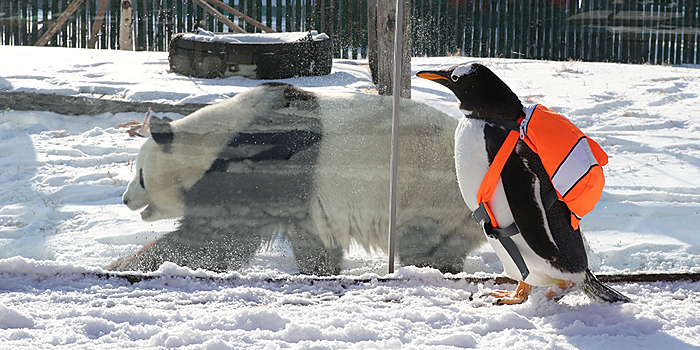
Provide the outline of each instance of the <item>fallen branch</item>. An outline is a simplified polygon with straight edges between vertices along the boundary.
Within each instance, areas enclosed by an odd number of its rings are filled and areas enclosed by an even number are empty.
[[[141,137],[146,137],[141,133],[147,133],[150,129],[148,121],[151,113],[151,109],[150,106],[143,122],[144,123],[140,123],[132,119],[130,122],[119,124],[116,128],[128,127],[132,127],[125,132],[129,134],[130,137],[138,136]]]

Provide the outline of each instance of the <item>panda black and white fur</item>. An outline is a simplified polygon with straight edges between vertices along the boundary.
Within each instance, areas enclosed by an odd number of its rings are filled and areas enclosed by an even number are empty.
[[[321,275],[340,273],[343,254],[353,240],[368,250],[387,250],[388,220],[389,164],[392,102],[390,98],[371,95],[349,94],[339,95],[310,93],[288,84],[269,83],[260,85],[219,104],[206,107],[178,121],[154,118],[151,122],[151,138],[142,146],[136,161],[136,173],[123,196],[124,203],[132,210],[142,209],[142,219],[148,221],[181,217],[179,227],[131,255],[115,261],[107,268],[122,270],[156,270],[164,260],[195,268],[200,267],[220,271],[244,267],[262,244],[271,241],[279,231],[289,240],[301,273]],[[430,107],[408,100],[402,100],[398,195],[397,252],[401,264],[434,267],[444,272],[460,272],[466,255],[485,241],[480,229],[470,218],[470,212],[463,204],[455,177],[453,151],[456,120]]]

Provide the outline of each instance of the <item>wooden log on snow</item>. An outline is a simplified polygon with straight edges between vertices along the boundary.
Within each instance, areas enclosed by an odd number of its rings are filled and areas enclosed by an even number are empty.
[[[190,114],[207,105],[198,103],[178,105],[143,102],[125,101],[116,99],[79,96],[67,96],[51,94],[20,92],[0,92],[0,113],[4,110],[33,111],[46,111],[66,115],[99,115],[105,113],[123,113],[130,112],[145,113],[151,108],[154,113],[178,113],[184,115]]]

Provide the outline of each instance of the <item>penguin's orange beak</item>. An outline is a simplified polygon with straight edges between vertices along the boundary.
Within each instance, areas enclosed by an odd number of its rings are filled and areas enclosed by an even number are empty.
[[[432,71],[421,71],[416,74],[416,76],[425,79],[434,81],[440,83],[444,85],[445,83],[449,82],[448,78],[436,72]]]

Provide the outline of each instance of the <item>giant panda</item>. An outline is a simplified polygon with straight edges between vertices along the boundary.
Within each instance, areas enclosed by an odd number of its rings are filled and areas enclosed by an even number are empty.
[[[113,270],[155,270],[166,260],[189,267],[222,271],[241,268],[249,262],[259,248],[282,232],[290,243],[301,274],[328,275],[340,273],[344,253],[354,240],[367,250],[387,250],[389,226],[389,185],[392,99],[375,95],[310,93],[287,83],[265,83],[218,104],[205,107],[179,120],[152,118],[150,123],[151,137],[143,144],[136,159],[135,174],[123,195],[123,201],[132,210],[141,210],[141,219],[148,221],[179,217],[179,227],[130,255],[119,259],[107,267]],[[463,203],[456,180],[453,155],[456,120],[428,106],[408,100],[401,100],[400,149],[397,212],[397,256],[402,265],[429,266],[445,272],[459,273],[467,253],[484,243],[483,235]]]

